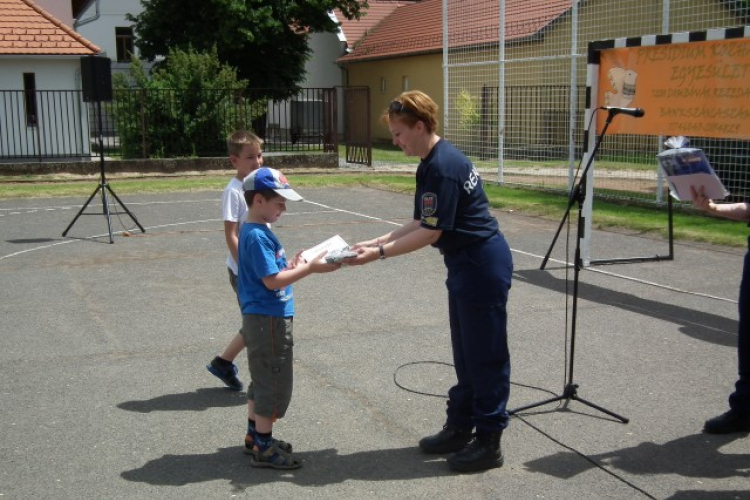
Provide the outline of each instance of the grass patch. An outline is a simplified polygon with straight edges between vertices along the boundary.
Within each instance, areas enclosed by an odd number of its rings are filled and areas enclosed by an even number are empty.
[[[619,229],[667,237],[667,210],[620,204],[595,200],[593,222],[594,226],[601,229]],[[487,183],[485,188],[492,207],[561,221],[569,202],[566,195],[517,188],[503,187]],[[747,228],[745,224],[683,211],[674,211],[674,234],[676,239],[691,240],[738,247],[744,246],[747,238]],[[314,175],[302,173],[289,173],[288,177],[295,188],[347,187],[365,187],[407,194],[413,193],[415,185],[413,175],[331,174]],[[228,181],[227,177],[217,176],[117,179],[112,182],[112,187],[118,195],[188,191],[210,191],[218,197]],[[21,183],[0,183],[0,198],[69,197],[80,197],[82,202],[92,193],[99,179],[89,181]],[[577,206],[573,206],[570,215],[573,219],[577,218]]]

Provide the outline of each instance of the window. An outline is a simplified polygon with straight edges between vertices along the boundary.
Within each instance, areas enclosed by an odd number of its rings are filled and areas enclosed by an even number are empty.
[[[33,127],[37,125],[38,121],[36,95],[35,73],[23,73],[24,93],[24,98],[27,127]]]
[[[402,76],[402,91],[408,91],[409,89],[409,77],[407,76]]]
[[[133,27],[116,27],[116,48],[117,62],[124,63],[130,62],[130,57],[134,50]]]

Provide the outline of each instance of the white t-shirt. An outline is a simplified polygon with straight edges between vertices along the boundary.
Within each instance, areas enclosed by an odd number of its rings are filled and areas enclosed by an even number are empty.
[[[238,222],[238,231],[246,218],[247,210],[247,206],[244,198],[243,183],[234,176],[224,189],[221,202],[222,210],[222,217],[224,221]],[[238,266],[230,251],[226,263],[227,267],[236,275],[238,274]]]

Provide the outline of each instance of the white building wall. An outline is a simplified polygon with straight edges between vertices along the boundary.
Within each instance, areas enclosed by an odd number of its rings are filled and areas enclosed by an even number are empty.
[[[23,73],[34,73],[36,77],[36,85],[38,90],[75,90],[80,89],[80,56],[74,56],[34,57],[33,59],[28,56],[2,56],[0,60],[0,90],[23,90]]]
[[[343,85],[342,70],[336,62],[336,59],[341,56],[344,47],[344,43],[340,41],[336,34],[328,33],[314,33],[309,38],[308,44],[312,51],[312,57],[306,64],[305,69],[306,73],[305,80],[301,85],[302,87],[317,88],[328,88]]]
[[[338,99],[337,116],[338,132],[340,136],[343,132],[343,92],[342,87],[344,83],[343,71],[336,62],[337,58],[341,56],[344,49],[345,43],[338,34],[330,33],[314,33],[309,38],[308,44],[312,51],[312,56],[305,66],[306,75],[301,87],[312,88],[329,88],[336,87]]]
[[[30,157],[55,155],[66,156],[90,156],[89,131],[86,110],[80,95],[80,57],[35,58],[11,56],[0,58],[0,124],[0,157]],[[37,126],[27,125],[23,73],[35,74],[36,92]]]
[[[139,0],[92,0],[74,23],[74,29],[85,38],[100,47],[103,52],[102,56],[111,58],[113,72],[125,69],[129,66],[128,63],[117,63],[116,36],[116,28],[133,26],[131,22],[126,19],[127,14],[137,15],[143,10]],[[134,47],[134,51],[138,56],[138,49]]]

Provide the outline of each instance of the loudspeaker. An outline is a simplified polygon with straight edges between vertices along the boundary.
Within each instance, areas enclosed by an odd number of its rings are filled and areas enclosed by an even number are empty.
[[[112,101],[111,61],[109,58],[98,56],[87,56],[81,58],[82,93],[84,102]]]

